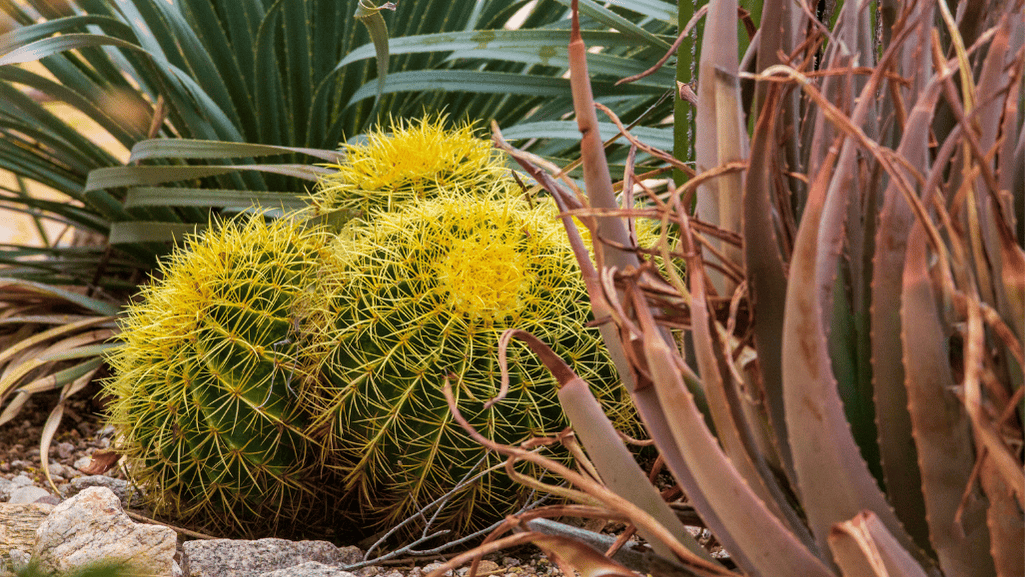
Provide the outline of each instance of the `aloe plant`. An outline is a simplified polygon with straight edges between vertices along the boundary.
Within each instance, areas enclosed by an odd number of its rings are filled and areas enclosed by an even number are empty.
[[[603,336],[622,373],[634,377],[631,396],[682,492],[743,573],[749,575],[1021,575],[1025,500],[1022,447],[1025,254],[1021,229],[1023,116],[1021,2],[962,4],[955,13],[943,0],[911,3],[844,2],[830,27],[788,2],[766,2],[753,71],[738,72],[736,51],[724,43],[736,25],[736,1],[709,3],[698,95],[698,113],[714,121],[697,141],[698,173],[654,201],[652,210],[681,231],[678,246],[663,245],[687,261],[687,278],[662,275],[631,247],[626,217],[604,211],[584,223],[598,231],[598,265],[580,258],[596,317],[611,320]],[[549,464],[613,515],[633,522],[663,560],[645,570],[655,574],[726,575],[734,572],[711,561],[680,528],[653,489],[620,481],[637,466],[625,456],[609,456],[614,434],[575,376],[536,341],[532,345],[561,376],[563,405],[608,486]],[[581,131],[587,197],[575,197],[514,150],[513,155],[569,209],[618,208],[601,143],[592,136],[595,121],[583,41],[575,35],[571,48],[576,109]],[[633,573],[568,541],[535,536],[541,544],[590,572]],[[540,459],[473,433],[476,439],[518,461]],[[682,355],[668,330],[682,325],[693,354]],[[744,83],[753,83],[755,98],[743,99]],[[707,412],[694,401],[698,390],[708,399]],[[508,544],[532,539],[521,533],[504,539]]]

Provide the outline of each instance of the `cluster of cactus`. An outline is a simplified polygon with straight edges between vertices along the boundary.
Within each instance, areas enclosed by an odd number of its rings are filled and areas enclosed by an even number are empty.
[[[461,480],[499,463],[455,424],[441,390],[448,379],[461,413],[481,432],[505,444],[557,433],[567,425],[558,403],[556,382],[527,349],[513,343],[509,350],[510,392],[502,402],[488,409],[483,405],[499,391],[498,340],[505,328],[526,329],[546,342],[593,385],[596,396],[634,433],[637,423],[595,329],[585,328],[590,318],[589,300],[552,202],[524,202],[496,152],[466,128],[446,132],[436,120],[392,126],[392,134],[373,133],[365,145],[348,145],[348,157],[314,192],[312,213],[355,208],[363,213],[334,234],[285,219],[268,224],[260,218],[216,228],[196,238],[163,269],[164,279],[147,288],[124,322],[123,345],[111,358],[115,373],[106,388],[114,399],[109,415],[136,476],[156,497],[157,509],[175,517],[202,518],[221,531],[275,532],[265,519],[289,521],[344,515],[372,526],[393,525],[453,490]],[[457,529],[478,528],[518,509],[527,493],[498,467],[457,490],[433,522]],[[393,165],[406,171],[384,172]]]

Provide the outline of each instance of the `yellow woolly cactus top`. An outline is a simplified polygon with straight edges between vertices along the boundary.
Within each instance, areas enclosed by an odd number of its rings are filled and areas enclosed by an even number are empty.
[[[321,214],[341,209],[355,210],[365,214],[374,209],[390,210],[407,200],[435,198],[442,191],[469,193],[476,196],[491,197],[504,193],[514,186],[500,155],[488,141],[475,136],[473,128],[465,124],[452,129],[446,129],[442,118],[392,122],[390,133],[380,129],[368,133],[366,144],[344,144],[346,156],[341,164],[327,166],[338,171],[322,179],[313,195],[313,203],[316,211]]]

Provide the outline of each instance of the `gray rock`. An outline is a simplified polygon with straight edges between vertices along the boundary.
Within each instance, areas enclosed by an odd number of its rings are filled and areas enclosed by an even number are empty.
[[[17,488],[11,492],[9,503],[14,504],[25,504],[34,503],[48,497],[52,497],[48,491],[40,487],[34,486],[24,486]],[[50,500],[45,501],[50,503]],[[56,502],[51,503],[56,505]]]
[[[339,569],[339,568],[314,561],[310,561],[295,566],[264,573],[259,577],[356,577],[353,573]]]
[[[69,484],[60,486],[62,493],[69,497],[78,494],[89,487],[103,487],[108,489],[116,495],[124,508],[135,508],[142,505],[142,496],[139,490],[123,479],[117,479],[104,475],[90,475],[73,478]]]
[[[259,577],[265,573],[286,569],[312,561],[331,566],[342,566],[358,562],[363,554],[357,547],[339,548],[325,541],[303,541],[295,542],[282,539],[268,538],[253,541],[227,539],[187,541],[183,544],[182,567],[185,577]]]
[[[58,444],[57,449],[58,456],[63,459],[69,459],[73,453],[75,449],[75,445],[69,442],[62,442]]]
[[[175,532],[166,527],[133,523],[124,512],[117,496],[107,488],[91,487],[57,506],[43,522],[36,532],[35,555],[43,569],[67,572],[98,561],[120,561],[128,563],[141,575],[164,577],[171,575],[177,540]]]
[[[11,493],[15,487],[12,481],[8,479],[0,477],[0,502],[5,502],[9,500]]]
[[[10,480],[17,487],[22,487],[29,486],[33,485],[33,480],[25,474],[21,473]]]
[[[60,463],[52,462],[49,465],[49,471],[52,477],[61,477],[65,479],[70,478],[80,473]]]

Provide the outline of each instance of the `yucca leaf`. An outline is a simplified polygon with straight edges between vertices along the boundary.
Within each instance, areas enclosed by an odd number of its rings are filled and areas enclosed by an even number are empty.
[[[554,0],[568,8],[572,2],[579,1],[581,15],[591,18],[640,42],[644,45],[656,47],[662,51],[668,51],[671,46],[669,43],[627,19],[608,10],[592,0]]]
[[[107,16],[86,14],[79,16],[64,17],[14,29],[0,36],[0,55],[6,54],[12,50],[55,34],[67,34],[91,25],[99,25],[109,34],[115,34],[119,37],[126,40],[132,38],[132,30],[122,22]]]
[[[16,287],[23,290],[49,297],[64,300],[101,315],[108,316],[115,315],[121,310],[119,306],[85,296],[76,292],[67,290],[41,283],[6,277],[0,277],[0,286]]]
[[[537,138],[568,140],[575,140],[579,138],[579,129],[574,121],[544,121],[523,123],[502,129],[503,136],[509,140]],[[646,144],[664,150],[672,145],[672,129],[667,129],[638,126],[631,129],[630,133]],[[615,124],[606,122],[598,122],[601,139],[607,141],[618,135],[619,131]]]
[[[512,94],[534,96],[564,96],[569,85],[569,80],[519,74],[466,70],[428,70],[426,71],[394,72],[389,75],[384,89],[385,93],[426,91],[471,92],[481,94]],[[622,94],[620,95],[659,94],[664,90],[657,87],[635,86],[615,87],[610,83],[595,83],[595,90],[600,95]],[[375,86],[364,85],[350,98],[350,104],[375,96]]]
[[[437,33],[393,38],[389,40],[390,55],[464,51],[468,54],[476,54],[478,50],[486,54],[492,53],[499,57],[505,50],[532,51],[540,58],[549,55],[564,54],[569,40],[569,30],[557,29],[532,30],[528,29],[514,30],[471,30],[463,32]],[[585,42],[591,46],[635,48],[637,44],[635,39],[616,32],[582,30],[581,34]],[[374,57],[376,53],[372,45],[364,45],[349,52],[335,67],[336,71],[354,62]]]
[[[256,206],[280,208],[287,210],[297,210],[309,205],[301,195],[289,192],[254,192],[243,190],[232,190],[205,188],[165,187],[149,187],[141,186],[128,189],[124,203],[126,209],[144,206],[185,206],[247,208]]]
[[[158,242],[180,243],[188,235],[194,234],[203,230],[207,227],[201,224],[175,223],[147,221],[123,221],[112,223],[108,238],[108,242],[113,245]]]
[[[389,40],[387,26],[380,12],[385,9],[395,10],[395,3],[387,2],[380,6],[373,5],[369,0],[360,0],[354,17],[366,27],[372,40],[377,61],[377,93],[375,99],[375,107],[383,94],[389,66]]]
[[[234,142],[193,140],[183,139],[152,139],[138,142],[132,147],[129,162],[135,162],[157,157],[164,158],[214,159],[243,158],[294,153],[307,155],[328,162],[339,162],[341,154],[336,151],[301,147],[280,146]]]
[[[104,35],[83,33],[72,33],[59,36],[45,38],[16,47],[0,55],[0,66],[33,62],[52,55],[71,50],[77,50],[90,47],[111,46],[129,49],[138,49],[135,44],[118,38]]]
[[[240,171],[256,171],[284,175],[316,182],[320,175],[330,172],[325,168],[307,165],[275,164],[251,164],[249,165],[185,166],[129,166],[98,169],[91,172],[85,186],[85,192],[129,186],[146,186],[178,181],[188,180],[228,174]]]

